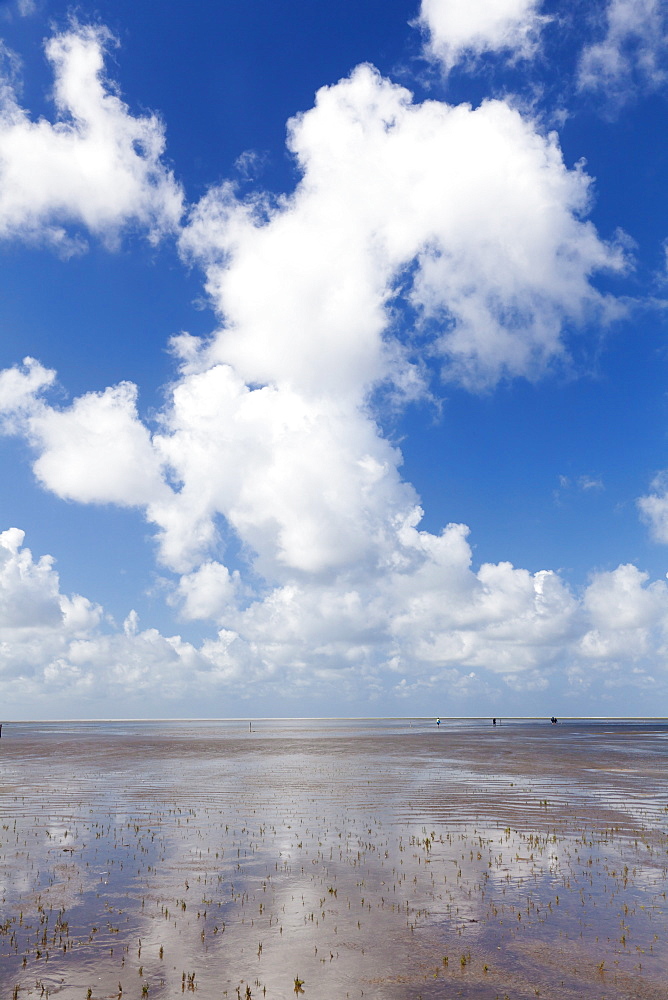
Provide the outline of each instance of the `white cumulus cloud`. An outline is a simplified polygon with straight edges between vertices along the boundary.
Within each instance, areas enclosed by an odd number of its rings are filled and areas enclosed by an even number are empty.
[[[591,627],[582,638],[580,648],[584,656],[601,660],[620,661],[625,664],[647,657],[665,657],[668,623],[668,587],[664,580],[648,584],[648,575],[631,564],[619,566],[615,571],[595,575],[585,594],[584,605]]]
[[[58,577],[51,556],[43,556],[35,561],[30,550],[24,546],[24,532],[17,528],[10,528],[0,533],[0,678],[11,681],[18,677],[31,677],[39,673],[49,661],[63,654],[69,643],[96,628],[100,622],[101,609],[79,595],[68,596],[61,594]]]
[[[34,408],[37,395],[55,382],[56,372],[46,368],[33,358],[27,356],[21,365],[0,371],[0,417],[3,421],[6,429],[18,428],[21,421],[25,419]]]
[[[81,236],[71,232],[72,225],[82,227],[112,243],[123,226],[133,223],[147,229],[152,239],[176,227],[182,210],[182,192],[161,158],[165,146],[163,125],[154,115],[133,116],[104,74],[104,49],[113,41],[106,29],[74,25],[70,30],[53,36],[46,44],[46,54],[54,73],[55,120],[34,119],[19,105],[11,78],[0,79],[0,236],[49,242],[69,253],[81,247]]]
[[[257,559],[256,567],[270,579],[284,580],[289,572],[322,573],[360,562],[380,566],[397,557],[396,525],[409,515],[418,498],[400,476],[401,454],[384,439],[369,403],[370,393],[383,383],[418,392],[427,356],[440,357],[443,377],[472,387],[489,386],[508,374],[536,377],[566,352],[564,329],[594,316],[603,319],[617,307],[597,292],[589,279],[599,269],[623,267],[622,253],[604,243],[583,216],[589,200],[589,180],[581,169],[567,170],[556,142],[503,102],[488,102],[476,110],[433,102],[414,104],[410,94],[364,65],[337,85],[320,90],[314,109],[290,122],[289,143],[304,176],[293,195],[273,202],[265,197],[239,201],[231,184],[211,191],[195,208],[181,242],[185,252],[201,262],[221,327],[207,343],[183,336],[174,343],[184,367],[154,443],[181,489],[152,515],[162,529],[163,556],[168,565],[189,570],[216,538],[215,517],[221,514]],[[414,339],[407,344],[394,336],[395,317],[408,303],[414,312]]]
[[[90,393],[78,398],[68,409],[58,410],[46,405],[36,406],[28,421],[28,435],[40,454],[34,465],[35,474],[42,484],[61,497],[82,502],[114,503],[124,506],[137,506],[153,502],[166,489],[162,481],[159,461],[152,446],[149,432],[138,419],[136,407],[137,388],[129,383],[122,383],[98,393]]]
[[[459,62],[476,58],[486,53],[501,52],[514,59],[533,57],[539,45],[541,29],[547,18],[540,15],[541,0],[422,0],[418,22],[427,35],[427,55],[440,62],[447,73]]]
[[[55,372],[46,369],[33,359],[25,358],[23,365],[0,371],[0,427],[7,433],[23,433],[38,453],[33,469],[41,483],[58,496],[86,503],[114,503],[124,506],[143,506],[159,499],[168,490],[163,481],[159,459],[152,445],[150,434],[138,418],[136,405],[137,389],[132,383],[122,383],[98,393],[92,392],[80,397],[69,407],[59,409],[43,401],[43,393],[55,382]]]
[[[651,484],[651,492],[637,500],[638,509],[643,520],[647,523],[654,538],[660,543],[668,543],[668,473],[664,471],[655,476]]]
[[[363,699],[448,690],[452,698],[494,698],[500,684],[518,692],[541,691],[555,678],[570,679],[576,689],[609,683],[666,688],[666,676],[655,664],[665,661],[668,620],[668,587],[629,565],[595,576],[579,600],[554,572],[529,573],[505,563],[474,568],[465,526],[450,524],[438,538],[407,522],[402,531],[405,562],[384,574],[348,573],[330,581],[291,581],[240,607],[237,577],[211,561],[183,578],[177,595],[187,616],[217,618],[228,623],[197,646],[177,635],[166,636],[154,628],[141,629],[134,611],[119,628],[84,596],[63,594],[51,556],[34,559],[19,528],[0,532],[0,694],[7,705],[33,699],[32,705],[65,707],[73,696],[101,711],[109,702],[127,707],[129,699],[149,697],[167,707],[188,692],[192,696],[257,697],[258,692]],[[646,672],[652,662],[656,679]]]
[[[276,204],[238,201],[230,185],[211,191],[195,209],[182,246],[207,267],[207,286],[224,322],[209,351],[209,359],[230,363],[246,382],[286,384],[305,394],[362,395],[370,385],[387,377],[406,378],[396,346],[387,336],[397,282],[429,329],[449,375],[469,384],[492,384],[504,375],[536,375],[563,349],[562,328],[612,306],[593,289],[589,279],[597,270],[623,268],[622,252],[601,241],[592,225],[582,219],[588,207],[590,180],[581,169],[566,169],[555,135],[543,136],[533,123],[502,101],[490,101],[475,109],[432,101],[414,104],[410,92],[380,77],[371,67],[361,66],[347,79],[319,91],[314,109],[290,122],[289,145],[304,176],[293,195]]]
[[[198,673],[208,675],[213,666],[178,636],[164,637],[155,629],[139,630],[136,615],[131,612],[125,627],[119,629],[106,619],[101,608],[79,594],[63,595],[52,557],[45,555],[36,560],[24,543],[24,532],[16,527],[0,532],[0,695],[5,706],[13,702],[34,705],[37,711],[51,710],[50,703],[53,698],[63,710],[72,696],[80,696],[102,707],[107,695],[121,699],[148,690],[174,695],[183,690],[184,683],[195,684]]]

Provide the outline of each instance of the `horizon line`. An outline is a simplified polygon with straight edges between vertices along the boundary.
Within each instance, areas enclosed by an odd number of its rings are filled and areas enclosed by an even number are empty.
[[[248,716],[216,717],[100,717],[47,719],[43,718],[21,719],[0,719],[0,725],[38,723],[42,724],[107,722],[111,723],[130,722],[243,722],[282,721],[349,721],[414,720],[427,721],[431,719],[439,719],[443,721],[471,721],[491,718],[511,720],[541,720],[551,718],[546,715],[533,715],[525,716],[513,715],[451,716],[443,715],[417,716],[411,715],[399,716]],[[558,717],[563,721],[597,720],[602,721],[627,721],[640,720],[668,722],[668,716],[632,715],[588,715],[582,716],[562,715]]]

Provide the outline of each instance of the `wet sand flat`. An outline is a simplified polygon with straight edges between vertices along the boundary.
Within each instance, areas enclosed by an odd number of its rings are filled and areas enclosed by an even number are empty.
[[[606,998],[668,998],[668,772],[668,725],[663,721],[548,723],[470,721],[378,720],[266,720],[249,722],[5,724],[0,745],[0,997],[171,998],[191,993],[208,998],[388,998]]]

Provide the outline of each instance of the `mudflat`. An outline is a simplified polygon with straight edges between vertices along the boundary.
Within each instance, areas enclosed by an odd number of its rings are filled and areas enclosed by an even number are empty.
[[[433,721],[407,720],[275,720],[219,722],[4,724],[0,747],[0,997],[169,998],[192,992],[203,998],[359,998],[509,998],[645,998],[668,1000],[668,725],[662,720],[550,722]]]

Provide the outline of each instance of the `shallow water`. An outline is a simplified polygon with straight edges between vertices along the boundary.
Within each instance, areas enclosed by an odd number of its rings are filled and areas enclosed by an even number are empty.
[[[3,726],[0,750],[0,996],[169,998],[194,991],[203,999],[226,997],[287,999],[301,979],[304,998],[442,998],[668,998],[666,879],[668,860],[668,726],[664,721],[588,720],[558,724],[506,720],[494,729],[487,720],[399,720],[264,720],[209,722],[22,723]]]

